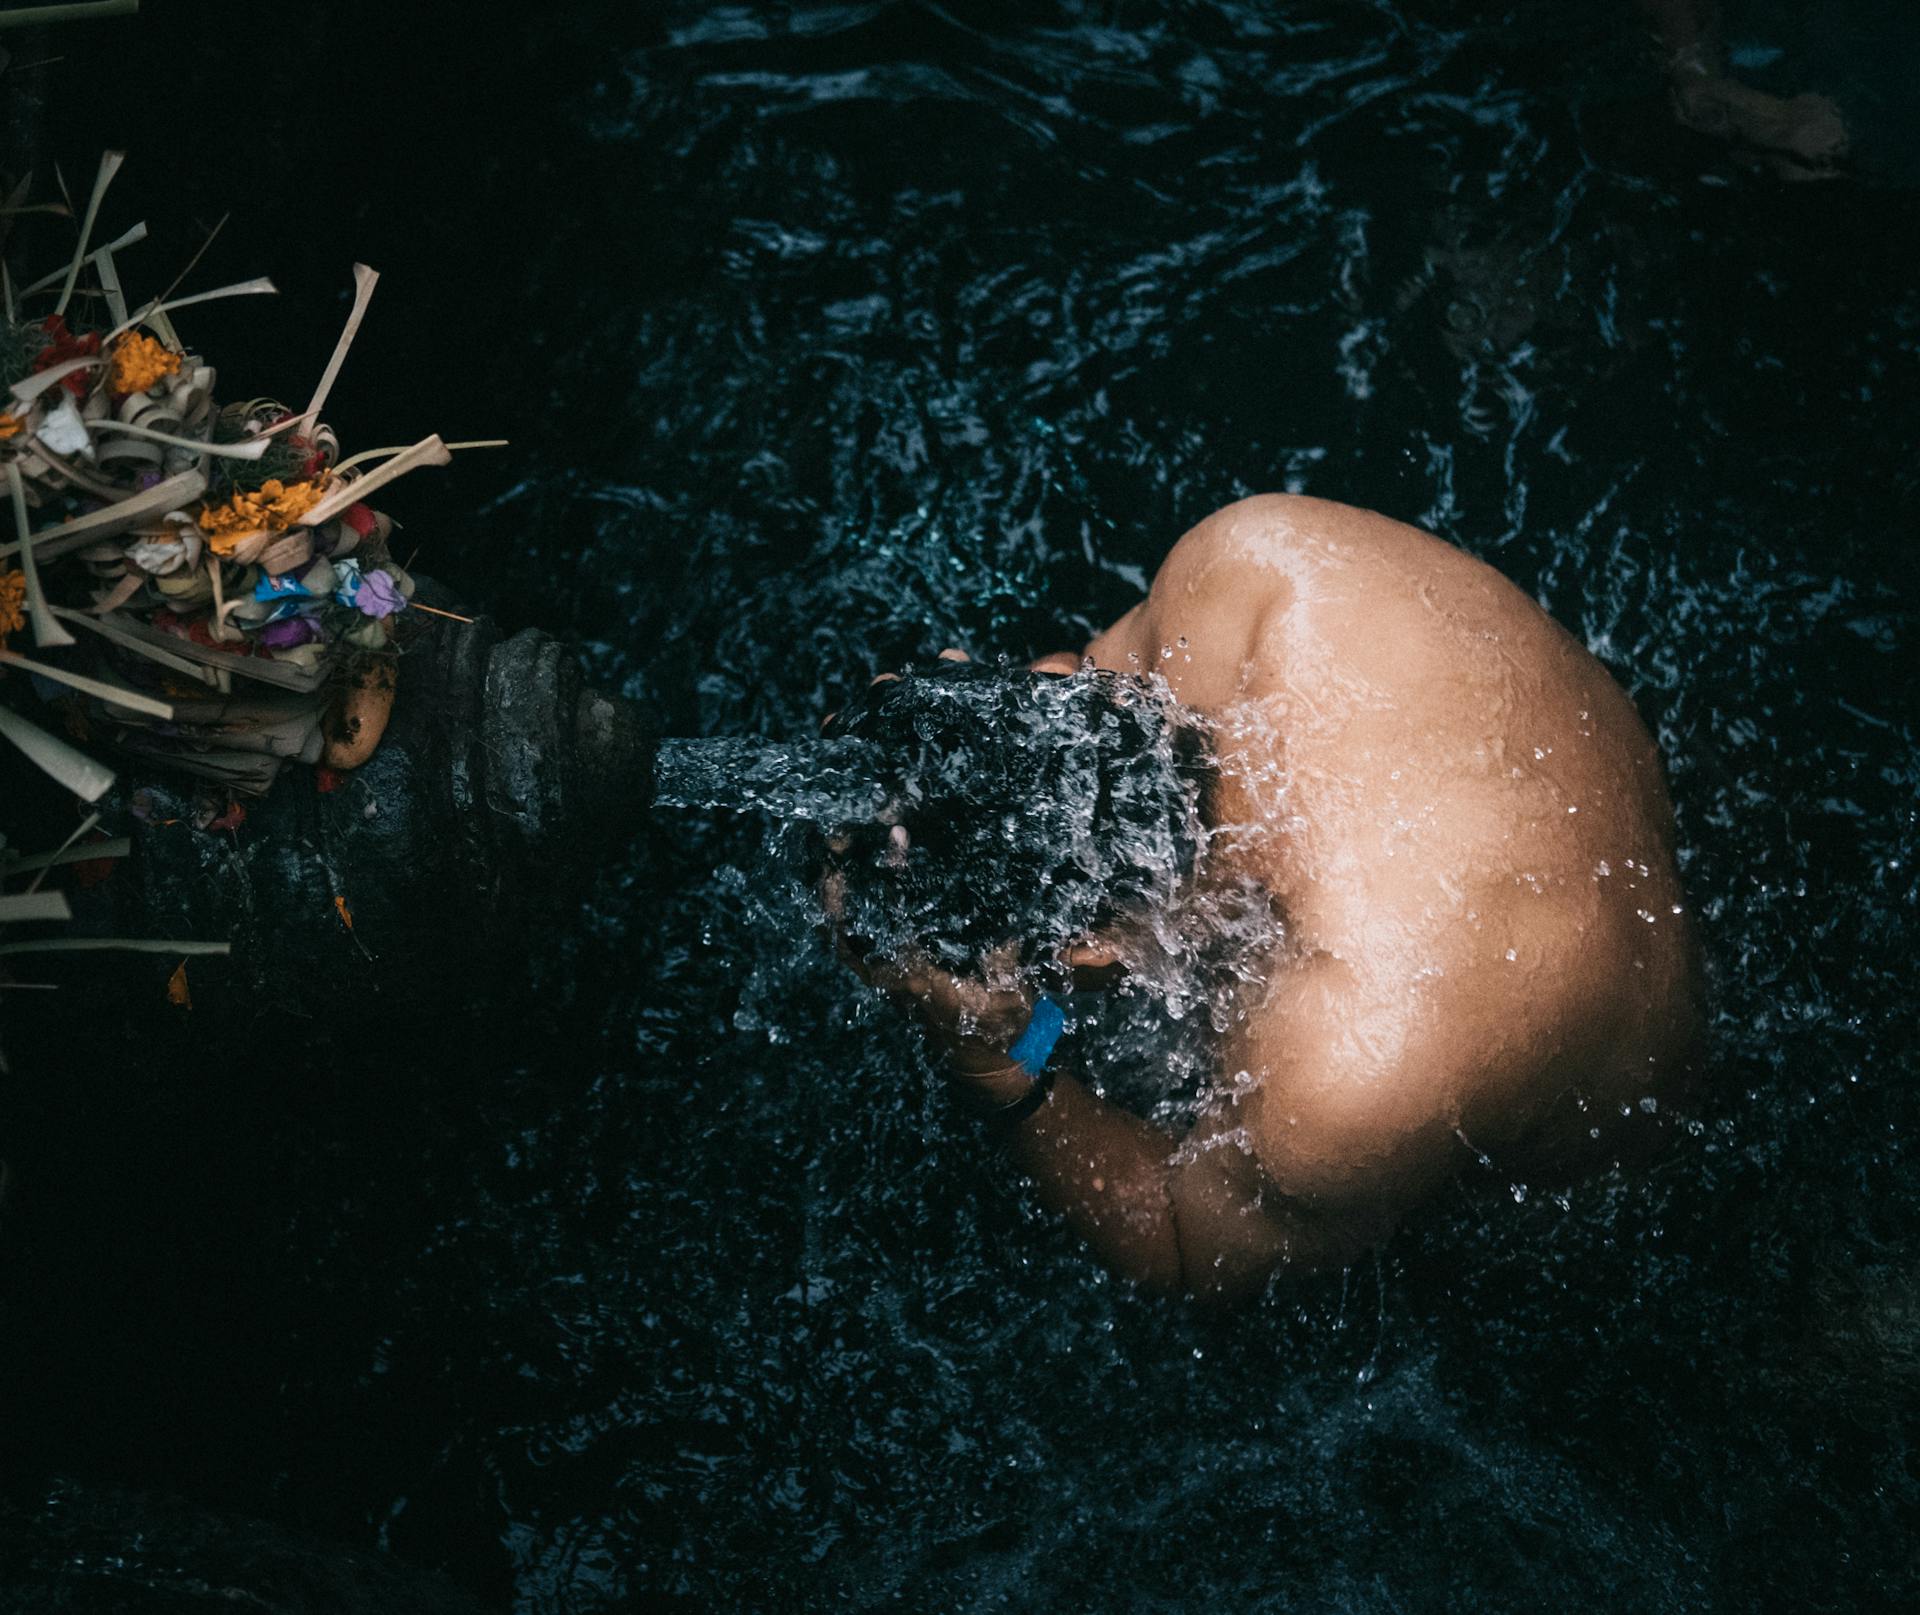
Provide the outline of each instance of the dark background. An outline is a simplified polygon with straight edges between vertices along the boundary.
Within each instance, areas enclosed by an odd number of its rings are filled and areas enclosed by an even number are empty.
[[[133,295],[164,286],[226,212],[192,287],[270,272],[284,292],[182,317],[231,397],[309,389],[336,336],[358,257],[384,280],[328,413],[349,450],[423,436],[512,438],[388,497],[428,569],[501,616],[577,638],[593,671],[687,733],[801,734],[854,678],[946,643],[1025,654],[1072,642],[1125,609],[1183,528],[1240,493],[1291,486],[1429,525],[1535,591],[1633,693],[1666,755],[1716,993],[1712,1096],[1650,1176],[1573,1186],[1466,1183],[1368,1264],[1222,1319],[1133,1294],[1100,1274],[922,1080],[912,1037],[840,978],[754,826],[709,814],[637,831],[550,931],[496,939],[527,961],[505,1000],[419,968],[403,1025],[347,1001],[324,1030],[263,1005],[241,1026],[160,1014],[166,960],[10,1008],[0,1134],[21,1182],[0,1244],[0,1431],[22,1576],[44,1575],[53,1483],[132,1488],[443,1571],[492,1608],[607,1608],[1860,1609],[1912,1598],[1920,1361],[1913,1069],[1916,296],[1906,150],[1863,139],[1852,178],[1784,187],[1674,126],[1626,4],[1061,4],[148,7],[137,20],[50,32],[42,152],[84,194],[100,148],[128,150],[102,231],[146,217],[154,238],[120,260]],[[1864,100],[1913,46],[1867,6],[1838,12],[1814,77],[1779,83]],[[12,263],[59,261],[52,227],[15,241]],[[1733,19],[1761,47],[1780,18],[1753,7]]]

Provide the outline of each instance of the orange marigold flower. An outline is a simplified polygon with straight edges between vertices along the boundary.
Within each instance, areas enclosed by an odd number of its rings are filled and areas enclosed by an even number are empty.
[[[145,392],[166,376],[177,373],[181,366],[181,357],[153,339],[137,332],[129,331],[118,338],[113,345],[108,372],[109,391],[124,396]]]
[[[209,547],[218,555],[230,554],[241,535],[258,530],[280,531],[294,524],[323,497],[324,489],[320,479],[288,485],[277,479],[268,479],[257,492],[237,492],[222,504],[205,506],[198,515],[198,524],[209,536]]]
[[[0,573],[0,648],[4,648],[9,635],[24,628],[26,620],[24,607],[25,589],[25,574],[17,569]]]
[[[25,422],[10,413],[0,411],[0,440],[9,439],[19,434],[25,427]]]

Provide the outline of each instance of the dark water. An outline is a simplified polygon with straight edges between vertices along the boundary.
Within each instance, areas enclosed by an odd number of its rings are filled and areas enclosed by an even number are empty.
[[[241,1059],[208,1060],[181,1028],[142,1030],[133,1066],[48,1065],[43,1019],[12,1040],[43,1063],[10,1091],[9,1154],[50,1176],[0,1283],[13,1469],[157,1489],[445,1570],[489,1603],[531,1612],[615,1609],[1857,1609],[1920,1593],[1920,1177],[1914,1154],[1916,379],[1915,196],[1875,177],[1786,189],[1671,129],[1626,5],[1036,3],[582,7],[445,26],[371,7],[183,11],[71,36],[88,65],[139,39],[188,46],[179,95],[214,110],[158,147],[125,97],[55,105],[56,150],[130,144],[128,188],[183,260],[198,220],[236,212],[200,275],[279,274],[290,298],[195,326],[253,390],[300,390],[325,357],[354,255],[388,273],[332,412],[349,443],[504,434],[515,447],[392,500],[432,569],[505,615],[586,640],[594,669],[688,734],[800,734],[871,669],[950,645],[1027,654],[1076,644],[1128,606],[1184,527],[1243,492],[1299,488],[1428,525],[1514,576],[1608,662],[1661,739],[1715,984],[1713,1092],[1687,1138],[1651,1175],[1576,1187],[1464,1184],[1365,1265],[1215,1318],[1108,1281],[929,1088],[910,1032],[859,996],[760,866],[757,830],[718,814],[643,833],[567,923],[527,939],[524,996],[503,1004],[422,975],[416,1027],[310,1053],[314,1033],[264,1012]]]

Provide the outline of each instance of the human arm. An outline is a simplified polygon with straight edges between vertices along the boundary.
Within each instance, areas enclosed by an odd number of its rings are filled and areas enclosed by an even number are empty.
[[[1149,1288],[1226,1301],[1257,1292],[1277,1267],[1299,1274],[1348,1263],[1390,1231],[1401,1204],[1391,1184],[1369,1168],[1380,1165],[1377,1139],[1364,1135],[1370,1119],[1347,1116],[1348,1138],[1328,1141],[1339,1162],[1295,1137],[1286,1141],[1316,1204],[1288,1189],[1271,1171],[1269,1127],[1298,1128],[1300,1095],[1284,1120],[1265,1104],[1264,1083],[1250,1081],[1219,1091],[1191,1132],[1178,1137],[1098,1095],[1072,1072],[1058,1074],[1043,1104],[1012,1121],[1034,1079],[1006,1054],[1025,1023],[1031,1002],[1014,984],[994,978],[993,960],[978,978],[960,978],[917,961],[871,961],[856,965],[870,981],[919,1014],[958,1106],[980,1118],[1034,1183],[1039,1196],[1112,1270]],[[1297,972],[1284,996],[1306,1003],[1313,968]],[[1336,1122],[1333,1106],[1306,1120],[1309,1136]],[[1277,1076],[1298,1086],[1299,1059]],[[1302,1027],[1309,1042],[1325,1043],[1317,1028]],[[1281,1029],[1262,1013],[1269,1034]],[[1342,1177],[1347,1160],[1361,1168]]]
[[[1265,1176],[1255,1150],[1235,1125],[1230,1101],[1181,1139],[1097,1095],[1071,1074],[1062,1074],[1037,1112],[1004,1128],[1002,1139],[1011,1157],[1031,1179],[1043,1204],[1058,1214],[1109,1268],[1151,1289],[1228,1301],[1257,1292],[1276,1268],[1305,1273],[1351,1261],[1371,1242],[1358,1222],[1315,1214],[1289,1199]]]
[[[1786,98],[1754,89],[1731,76],[1719,25],[1719,8],[1714,0],[1635,0],[1655,29],[1677,119],[1698,132],[1754,149],[1775,174],[1788,179],[1822,178],[1836,172],[1851,143],[1840,109],[1825,96],[1806,92]]]

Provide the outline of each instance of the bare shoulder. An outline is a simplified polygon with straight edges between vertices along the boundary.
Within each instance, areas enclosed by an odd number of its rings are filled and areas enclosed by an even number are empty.
[[[1347,575],[1356,564],[1375,567],[1387,552],[1400,553],[1403,573],[1415,569],[1417,556],[1459,553],[1414,528],[1354,507],[1303,496],[1265,493],[1237,501],[1207,516],[1176,541],[1157,571],[1146,597],[1085,648],[1098,665],[1119,670],[1158,671],[1167,677],[1178,699],[1208,709],[1256,693],[1272,667],[1276,625],[1327,594],[1329,579]],[[1379,589],[1349,580],[1348,592]]]
[[[1692,1008],[1686,990],[1685,929],[1634,924],[1598,887],[1536,891],[1523,882],[1489,883],[1472,897],[1471,917],[1402,951],[1352,946],[1309,954],[1280,972],[1268,1003],[1222,1051],[1230,1070],[1247,1072],[1237,1116],[1268,1180],[1315,1210],[1341,1215],[1364,1209],[1390,1222],[1479,1153],[1517,1171],[1582,1171],[1585,1156],[1617,1147],[1611,1129],[1619,1116],[1684,1081]],[[1609,1129],[1597,1146],[1587,1136],[1589,1119]]]
[[[1371,510],[1308,495],[1265,493],[1242,498],[1210,514],[1181,537],[1164,561],[1160,575],[1184,578],[1191,572],[1207,572],[1222,564],[1259,566],[1283,563],[1289,555],[1300,553],[1337,553],[1343,549],[1365,552],[1399,552],[1406,556],[1462,553],[1418,528]]]
[[[1263,494],[1241,499],[1212,513],[1179,538],[1158,569],[1147,598],[1086,648],[1099,664],[1118,668],[1152,662],[1183,639],[1196,650],[1191,663],[1205,662],[1190,697],[1200,704],[1254,693],[1294,644],[1316,659],[1331,649],[1341,660],[1384,648],[1431,655],[1459,625],[1522,633],[1552,628],[1537,604],[1493,569],[1455,546],[1404,522],[1353,506],[1303,495]],[[1176,685],[1175,668],[1160,667]]]
[[[1411,1201],[1474,1146],[1527,1153],[1546,1132],[1545,1116],[1570,1093],[1617,1109],[1659,1087],[1692,1021],[1692,941],[1674,866],[1671,819],[1655,749],[1631,703],[1595,658],[1526,593],[1468,554],[1404,524],[1324,501],[1266,498],[1221,513],[1194,546],[1214,566],[1263,554],[1292,590],[1245,646],[1223,733],[1218,803],[1236,861],[1279,899],[1298,952],[1224,1068],[1252,1074],[1243,1118],[1271,1177],[1325,1203]]]

